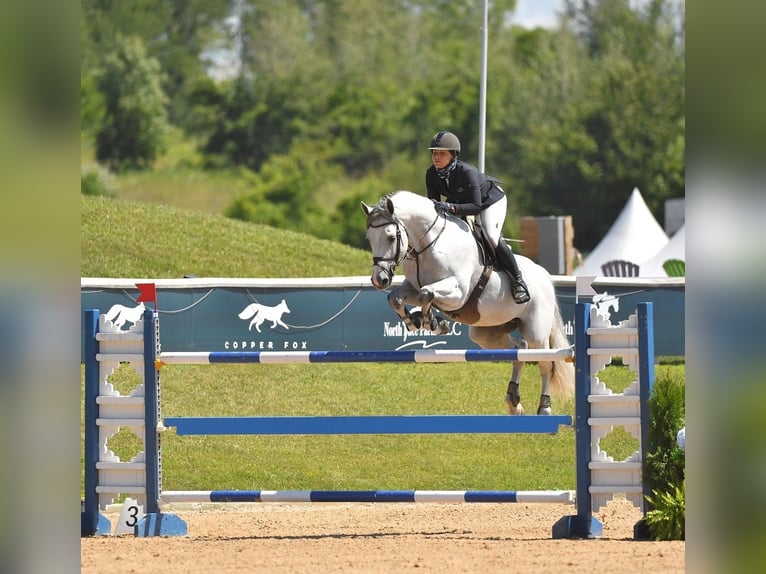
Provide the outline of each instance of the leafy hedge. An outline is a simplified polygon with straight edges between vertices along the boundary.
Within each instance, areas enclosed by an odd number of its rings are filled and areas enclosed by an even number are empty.
[[[652,395],[649,400],[649,407],[651,419],[648,437],[650,447],[643,464],[643,481],[653,493],[647,497],[648,509],[646,520],[649,537],[654,540],[685,540],[685,451],[677,443],[678,432],[684,426],[685,410],[685,383],[668,375],[656,379]]]

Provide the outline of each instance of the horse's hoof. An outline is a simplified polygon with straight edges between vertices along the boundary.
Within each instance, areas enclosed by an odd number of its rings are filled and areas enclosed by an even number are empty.
[[[551,403],[551,399],[549,395],[545,394],[541,395],[537,413],[539,415],[552,415]]]
[[[524,415],[526,414],[524,409],[522,405],[520,404],[516,406],[515,407],[509,404],[508,409],[509,407],[509,414],[512,415]]]
[[[515,405],[511,399],[510,395],[506,394],[505,401],[507,405],[509,410],[509,414],[514,415],[524,415],[525,411],[522,404],[517,400]]]

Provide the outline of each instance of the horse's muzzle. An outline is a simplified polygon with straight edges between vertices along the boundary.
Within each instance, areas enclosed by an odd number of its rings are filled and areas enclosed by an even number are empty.
[[[370,279],[372,284],[376,289],[381,290],[387,289],[391,285],[392,279],[392,275],[390,271],[380,266],[376,266],[373,270],[373,272]]]

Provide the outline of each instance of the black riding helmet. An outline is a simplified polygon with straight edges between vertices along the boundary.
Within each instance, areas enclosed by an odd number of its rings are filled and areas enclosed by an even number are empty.
[[[454,152],[455,157],[461,152],[461,146],[460,141],[456,135],[448,131],[441,131],[433,136],[429,146],[429,150],[445,150]]]

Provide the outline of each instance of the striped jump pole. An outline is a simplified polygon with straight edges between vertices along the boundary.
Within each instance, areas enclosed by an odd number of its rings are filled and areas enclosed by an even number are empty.
[[[288,491],[259,490],[251,491],[220,491],[165,491],[162,495],[162,503],[260,503],[274,502],[291,503],[324,502],[349,503],[424,503],[555,503],[574,504],[574,493],[570,491],[446,491],[424,490],[369,490],[347,491],[324,490]]]
[[[466,362],[535,361],[574,360],[574,348],[562,349],[486,349],[452,350],[431,349],[425,350],[345,351],[295,351],[277,352],[273,351],[257,352],[237,351],[207,352],[160,352],[159,359],[162,364],[215,364],[238,363],[282,364],[331,363],[433,363]]]

